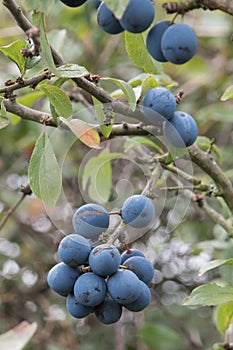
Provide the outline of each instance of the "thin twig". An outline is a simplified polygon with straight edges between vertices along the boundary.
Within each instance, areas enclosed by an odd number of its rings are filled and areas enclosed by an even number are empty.
[[[156,303],[159,308],[168,318],[172,323],[177,330],[183,335],[188,342],[191,348],[191,349],[202,350],[203,350],[203,346],[197,341],[193,339],[192,338],[189,332],[181,321],[174,316],[168,309],[165,305],[164,306],[158,297],[156,299]]]
[[[183,15],[188,12],[194,10],[198,9],[209,10],[213,11],[214,10],[219,10],[224,12],[230,15],[233,15],[233,2],[228,0],[185,0],[187,1],[177,2],[166,2],[162,5],[165,9],[168,14],[172,14],[175,13]]]
[[[230,210],[233,214],[233,187],[230,180],[226,177],[222,169],[221,168],[213,158],[211,154],[208,153],[203,151],[194,144],[189,148],[189,152],[191,160],[196,164],[204,171],[214,180]]]
[[[12,82],[12,84],[10,86],[9,83],[5,86],[1,88],[0,89],[0,93],[7,93],[12,92],[16,90],[21,89],[25,87],[29,87],[34,88],[41,82],[52,77],[52,74],[48,71],[46,70],[45,72],[40,75],[33,77],[29,79],[21,79],[18,81]]]
[[[10,208],[8,210],[0,222],[0,232],[5,225],[8,220],[14,212],[20,205],[23,202],[27,195],[31,195],[32,192],[29,186],[29,184],[21,189],[22,194],[21,196],[14,205]]]

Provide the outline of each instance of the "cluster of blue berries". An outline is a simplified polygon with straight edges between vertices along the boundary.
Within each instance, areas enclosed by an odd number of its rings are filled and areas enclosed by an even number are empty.
[[[197,37],[194,31],[191,27],[186,24],[180,23],[171,23],[167,20],[163,20],[156,23],[149,31],[146,39],[146,43],[147,49],[150,55],[156,60],[160,62],[165,62],[169,61],[175,64],[182,64],[190,60],[196,53],[198,44]]]
[[[122,16],[119,20],[115,17],[114,13],[107,7],[105,3],[98,0],[91,0],[98,9],[97,16],[97,21],[100,27],[106,32],[110,34],[119,34],[125,30],[134,33],[140,33],[148,29],[153,21],[154,17],[154,8],[152,0],[130,0]],[[65,5],[72,7],[78,7],[85,3],[88,0],[61,0]]]
[[[154,268],[152,264],[141,251],[134,249],[128,249],[120,255],[118,248],[111,244],[95,242],[99,235],[107,230],[109,225],[109,214],[105,208],[96,204],[85,204],[76,210],[72,219],[73,226],[75,233],[65,236],[59,244],[57,253],[61,261],[51,268],[47,277],[47,282],[51,289],[60,295],[66,297],[66,308],[71,315],[77,318],[84,318],[93,312],[103,324],[110,324],[116,322],[120,319],[123,307],[131,311],[136,312],[141,311],[147,307],[151,301],[151,293],[149,287],[154,275]],[[155,217],[155,208],[152,200],[144,195],[133,195],[124,202],[122,208],[119,213],[124,223],[136,228],[144,227],[152,223]]]
[[[183,64],[190,60],[196,53],[198,44],[197,37],[193,29],[186,24],[180,23],[176,24],[167,20],[163,20],[156,23],[149,31],[146,40],[147,49],[150,55],[156,60],[160,62],[171,62],[175,64]],[[97,21],[100,27],[106,32],[110,34],[118,34],[126,30],[127,31],[133,33],[141,33],[148,29],[154,20],[155,14],[154,6],[152,0],[130,0],[121,18],[120,19],[116,18],[114,14],[103,1],[95,0],[91,0],[97,9]],[[62,2],[71,7],[78,7],[85,3],[88,0],[61,0]]]
[[[142,102],[142,106],[144,114],[148,120],[148,123],[157,126],[162,124],[163,128],[163,133],[168,143],[176,147],[181,148],[187,147],[192,145],[195,141],[198,135],[198,128],[196,122],[193,117],[189,114],[185,112],[176,110],[177,102],[175,97],[168,89],[161,87],[158,87],[149,89],[143,98]]]
[[[150,0],[130,0],[122,16],[119,20],[115,17],[114,13],[108,8],[104,2],[102,2],[98,9],[97,16],[97,21],[100,27],[106,32],[110,34],[119,34],[125,30],[132,33],[140,33],[148,29],[153,21],[155,15],[154,10],[153,2]]]

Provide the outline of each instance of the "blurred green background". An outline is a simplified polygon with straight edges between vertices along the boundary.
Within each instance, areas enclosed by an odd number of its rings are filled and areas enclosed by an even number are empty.
[[[149,239],[135,243],[155,265],[156,271],[152,289],[153,301],[146,311],[138,314],[124,312],[120,322],[111,326],[103,326],[92,316],[78,321],[67,314],[64,299],[49,290],[46,281],[47,272],[58,260],[56,248],[64,232],[69,233],[71,229],[71,213],[73,208],[83,204],[86,198],[80,190],[78,175],[82,174],[82,160],[90,150],[79,142],[69,145],[68,138],[58,131],[54,131],[57,155],[63,157],[63,150],[67,150],[63,167],[63,187],[65,198],[54,208],[45,208],[41,202],[33,196],[26,198],[1,231],[0,246],[0,334],[24,320],[38,322],[38,330],[26,349],[31,350],[132,350],[172,350],[211,349],[214,343],[223,341],[223,336],[216,331],[213,309],[209,308],[188,308],[181,305],[182,301],[194,287],[211,279],[223,277],[232,285],[232,272],[229,266],[199,277],[198,270],[206,262],[214,258],[231,257],[233,249],[232,241],[224,230],[210,219],[194,204],[190,204],[184,219],[182,198],[176,204],[176,214],[172,211],[176,197],[175,193],[168,194],[159,223]],[[231,100],[221,103],[220,98],[225,90],[233,81],[233,45],[231,40],[233,19],[229,16],[220,12],[196,10],[177,20],[187,22],[196,32],[199,39],[198,53],[191,61],[179,67],[168,63],[164,64],[164,70],[177,84],[172,91],[185,90],[181,108],[193,115],[197,121],[200,135],[214,139],[219,149],[219,158],[222,167],[229,177],[233,178],[232,160],[233,120]],[[128,58],[124,44],[124,34],[110,37],[98,27],[96,20],[96,9],[89,0],[77,10],[66,7],[59,1],[52,1],[46,14],[46,22],[50,43],[67,61],[83,65],[93,74],[118,78],[127,81],[143,72],[135,67]],[[27,174],[28,162],[36,139],[42,130],[41,126],[12,116],[12,125],[0,131],[0,220],[6,212],[20,197],[19,188],[28,183]],[[13,18],[0,2],[0,45],[7,45],[19,38],[26,41],[24,33],[18,28]],[[16,66],[0,53],[0,86],[8,79],[16,79],[19,74]],[[131,171],[133,190],[138,191],[146,184],[144,174],[136,170]],[[114,187],[124,174],[121,162],[113,162]],[[229,211],[221,200],[211,199],[210,204],[227,217]],[[170,18],[161,7],[162,1],[155,1],[156,20]],[[48,110],[47,103],[39,99],[33,104],[33,108]],[[167,221],[172,218],[179,223],[175,230],[169,231]],[[194,167],[196,175],[206,182],[211,182],[208,176]],[[82,110],[82,103],[73,101],[77,116]],[[136,151],[130,155],[137,161]],[[121,150],[121,145],[117,144],[116,149]],[[106,85],[110,93],[112,86]],[[26,92],[21,90],[18,96]],[[20,5],[26,6],[23,0]],[[28,75],[33,75],[34,69]],[[43,61],[39,67],[43,68]]]

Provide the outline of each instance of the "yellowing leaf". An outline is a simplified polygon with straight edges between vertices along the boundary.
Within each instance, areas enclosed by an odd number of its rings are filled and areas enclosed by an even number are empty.
[[[233,97],[233,87],[232,85],[228,87],[227,87],[225,91],[221,97],[221,101],[225,101],[229,99],[232,99]]]
[[[83,121],[82,121],[78,119],[67,120],[63,118],[59,118],[75,135],[78,139],[86,145],[91,148],[101,148],[100,145],[100,137],[97,131],[91,126]]]

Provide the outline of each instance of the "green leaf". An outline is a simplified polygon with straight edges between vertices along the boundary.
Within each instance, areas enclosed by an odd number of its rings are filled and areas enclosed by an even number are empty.
[[[26,321],[24,321],[19,324],[5,333],[0,335],[0,349],[3,350],[11,349],[18,350],[22,350],[24,347],[30,340],[36,331],[37,329],[37,324],[35,323],[30,324]]]
[[[28,69],[30,69],[36,66],[41,60],[41,56],[39,55],[40,56],[26,57],[25,60],[25,67],[26,71]]]
[[[99,124],[100,128],[101,131],[104,136],[104,137],[108,138],[110,135],[112,130],[112,126],[114,121],[112,117],[109,125],[106,125],[105,123],[106,119],[106,115],[103,109],[103,104],[93,96],[92,95],[92,99],[94,104],[97,120]]]
[[[52,85],[44,84],[40,84],[39,88],[49,99],[51,103],[55,109],[58,115],[63,117],[65,118],[69,118],[72,114],[73,113],[72,104],[69,98],[65,93],[63,90],[56,86]]]
[[[40,136],[37,141],[30,160],[28,174],[29,176],[30,186],[33,192],[37,197],[41,199],[50,206],[54,206],[57,201],[61,191],[62,181],[62,174],[55,155],[51,144],[49,138],[44,131]]]
[[[228,328],[233,321],[233,301],[227,303],[226,304],[220,305],[217,311],[217,328],[220,333],[221,333],[228,329]]]
[[[2,129],[6,127],[10,122],[10,120],[7,114],[6,107],[5,109],[4,103],[4,99],[1,95],[0,97],[0,129]]]
[[[129,2],[129,0],[104,0],[104,2],[107,6],[110,10],[111,9],[114,14],[116,18],[120,19],[122,16]]]
[[[218,259],[211,261],[207,263],[201,268],[199,272],[199,276],[201,276],[206,272],[221,266],[226,265],[233,265],[233,258],[228,258],[230,259]]]
[[[34,91],[22,96],[19,96],[17,99],[17,101],[20,103],[28,107],[30,107],[38,100],[45,95],[44,94],[44,93],[40,91]]]
[[[110,81],[118,85],[123,92],[129,104],[131,109],[134,111],[136,108],[136,103],[137,103],[135,94],[133,89],[131,85],[128,83],[122,80],[114,78],[106,77],[102,78],[101,79],[101,80]]]
[[[183,305],[188,306],[214,306],[223,304],[227,302],[233,301],[233,288],[229,286],[222,286],[215,284],[206,284],[196,288],[192,291],[191,295],[184,299],[183,304]]]
[[[25,69],[25,59],[21,53],[21,51],[25,46],[24,42],[22,40],[18,40],[6,46],[2,46],[0,47],[0,51],[7,57],[11,60],[17,65],[19,69],[21,74],[23,74]]]
[[[57,70],[55,65],[54,62],[49,43],[47,37],[45,27],[45,20],[44,13],[36,11],[33,15],[33,19],[36,25],[39,27],[40,31],[40,40],[41,52],[41,56],[45,61],[49,70],[50,70],[55,74],[57,74]]]
[[[75,64],[64,64],[66,65],[59,66],[57,69],[56,74],[61,77],[66,78],[74,78],[85,77],[83,76],[89,75],[89,73],[85,67]]]
[[[144,95],[149,89],[160,86],[160,84],[155,78],[153,75],[148,75],[144,80],[142,83],[142,95]]]
[[[78,139],[86,145],[91,148],[100,148],[99,143],[100,145],[100,137],[97,131],[91,126],[82,120],[76,119],[67,120],[61,117],[60,119],[74,134]]]
[[[34,10],[43,11],[47,13],[54,4],[54,0],[49,0],[51,1],[45,0],[25,0],[23,1],[25,6],[28,10]]]
[[[126,31],[125,32],[125,40],[126,50],[129,57],[134,64],[138,67],[144,69],[145,72],[155,74],[157,73],[162,74],[163,72],[163,68],[162,64],[154,60],[149,54],[146,47],[145,42],[145,38],[143,33],[138,34],[130,33]]]
[[[221,101],[225,101],[233,98],[233,85],[232,85],[228,87],[227,87],[220,99]]]
[[[110,153],[106,148],[96,157],[92,158],[86,163],[82,177],[82,185],[83,189],[88,191],[88,193],[92,200],[96,201],[100,203],[104,203],[108,201],[111,193],[112,181],[112,175],[111,160],[121,158],[126,156],[121,153]]]

